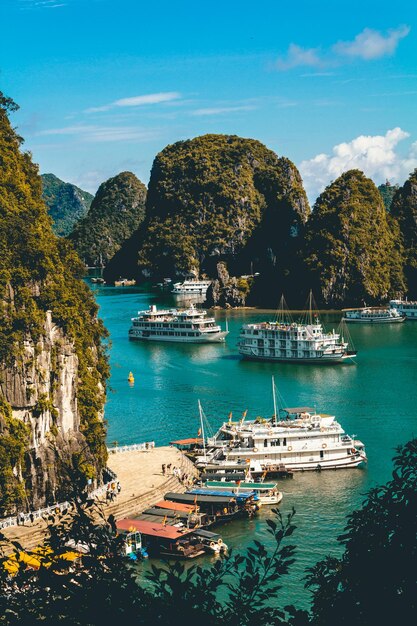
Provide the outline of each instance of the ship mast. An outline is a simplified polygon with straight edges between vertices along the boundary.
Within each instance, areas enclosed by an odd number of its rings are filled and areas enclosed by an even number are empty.
[[[203,419],[203,413],[200,401],[199,399],[198,401],[199,412],[200,418],[201,432],[203,441],[204,459],[207,460],[206,457],[206,450],[205,437]]]
[[[277,414],[276,395],[276,389],[275,385],[274,376],[272,376],[272,390],[273,394],[274,412],[274,421],[276,425],[277,419]]]

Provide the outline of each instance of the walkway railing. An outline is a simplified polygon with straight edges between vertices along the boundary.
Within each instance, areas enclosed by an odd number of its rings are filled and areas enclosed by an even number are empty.
[[[13,516],[0,520],[0,530],[21,524],[30,523],[38,519],[49,517],[51,515],[61,513],[67,510],[73,505],[68,501],[56,504],[27,513],[21,513],[17,516]],[[149,450],[155,447],[155,441],[123,446],[117,446],[107,449],[110,454],[121,452],[134,451],[144,451]],[[117,476],[114,471],[107,467],[102,471],[110,478],[103,485],[89,492],[89,498],[93,499],[105,494],[109,483],[117,480]]]
[[[107,449],[110,454],[114,454],[119,452],[138,451],[143,451],[150,450],[155,447],[155,441],[147,442],[137,444],[126,445],[120,446],[115,446]]]

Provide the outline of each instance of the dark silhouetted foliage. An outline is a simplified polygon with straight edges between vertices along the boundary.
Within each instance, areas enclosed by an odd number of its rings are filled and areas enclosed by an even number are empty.
[[[405,274],[408,287],[409,295],[414,298],[417,298],[417,168],[402,187],[396,193],[393,199],[391,207],[391,214],[398,222],[403,241],[404,249]]]

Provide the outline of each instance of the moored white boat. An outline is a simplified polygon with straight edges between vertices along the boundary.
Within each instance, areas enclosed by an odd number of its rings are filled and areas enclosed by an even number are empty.
[[[228,331],[221,328],[216,322],[214,318],[208,317],[205,310],[198,310],[192,305],[187,309],[179,310],[175,309],[159,310],[153,304],[148,310],[139,312],[138,317],[132,318],[132,325],[129,331],[129,338],[133,340],[154,341],[164,341],[186,343],[218,343],[224,341]]]
[[[174,284],[174,289],[173,287],[172,293],[176,295],[206,295],[208,288],[211,284],[211,280],[200,280],[195,279],[191,280],[186,280],[182,283],[179,282]]]
[[[282,501],[283,495],[277,488],[277,483],[271,482],[250,482],[246,481],[242,482],[218,481],[206,481],[205,486],[209,489],[220,489],[224,491],[226,490],[236,494],[247,491],[254,491],[258,496],[261,504],[272,505],[278,504]]]
[[[406,319],[417,320],[417,301],[411,301],[398,299],[394,299],[389,302],[390,309],[394,309],[398,311],[401,315],[405,316]]]
[[[239,352],[245,359],[315,364],[332,364],[345,362],[352,359],[356,356],[356,351],[349,348],[349,343],[338,331],[326,332],[317,315],[313,313],[311,305],[313,297],[310,293],[310,306],[303,322],[293,322],[288,311],[281,306],[279,313],[280,320],[274,321],[265,321],[258,323],[244,324],[241,328],[238,345]],[[282,297],[281,302],[285,303]]]
[[[376,324],[397,323],[405,322],[405,316],[403,315],[394,307],[389,308],[367,307],[362,308],[352,309],[344,309],[343,311],[344,315],[342,319],[348,323],[369,323]]]

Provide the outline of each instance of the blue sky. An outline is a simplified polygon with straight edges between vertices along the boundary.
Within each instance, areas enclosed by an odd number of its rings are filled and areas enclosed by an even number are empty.
[[[379,183],[387,177],[402,183],[417,164],[417,13],[414,2],[358,1],[288,1],[183,0],[146,3],[139,0],[1,0],[0,89],[19,103],[22,108],[13,118],[42,172],[54,172],[59,177],[94,192],[101,181],[123,170],[132,170],[146,183],[155,154],[169,143],[206,133],[230,133],[256,138],[281,155],[291,158],[300,168],[311,200],[328,182],[350,167],[359,167]]]

